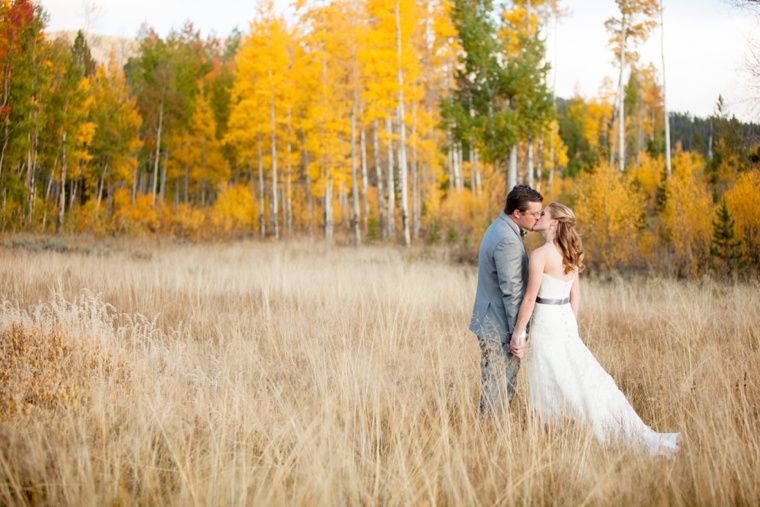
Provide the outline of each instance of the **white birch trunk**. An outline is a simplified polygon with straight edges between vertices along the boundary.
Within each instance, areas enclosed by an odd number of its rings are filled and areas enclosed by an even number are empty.
[[[377,181],[378,205],[378,213],[379,227],[382,235],[386,239],[386,224],[385,211],[386,207],[385,196],[384,182],[380,157],[379,132],[379,127],[377,118],[375,118],[373,124],[373,141],[374,159]]]
[[[325,219],[325,237],[328,242],[332,242],[333,238],[333,231],[334,227],[333,220],[333,184],[332,177],[329,173],[329,171],[326,167],[327,174],[326,176],[325,201],[324,205]]]
[[[660,3],[661,29],[661,46],[662,68],[662,76],[663,82],[662,86],[663,98],[663,108],[665,135],[665,145],[666,165],[668,180],[671,175],[671,150],[669,118],[667,103],[666,76],[664,42],[664,26],[663,1],[661,0]]]
[[[392,238],[395,234],[395,191],[394,170],[393,147],[393,132],[390,114],[386,119],[386,128],[388,136],[387,154],[388,176],[387,174],[388,193],[387,212],[386,210],[388,237]]]
[[[508,162],[507,187],[507,193],[517,184],[517,146],[513,146],[510,150]]]
[[[259,133],[258,140],[258,171],[259,189],[260,211],[260,234],[263,239],[266,235],[265,216],[266,207],[265,209],[265,198],[263,170],[263,159],[261,135]]]
[[[420,189],[418,165],[417,126],[418,117],[417,116],[417,104],[415,103],[413,107],[412,146],[412,162],[411,166],[412,190],[412,233],[415,240],[419,237],[421,213],[420,196]]]
[[[27,195],[27,202],[28,224],[31,225],[32,223],[34,212],[34,203],[36,195],[35,186],[36,164],[33,163],[32,158],[32,146],[27,151],[27,173],[26,177]],[[32,135],[29,131],[27,138],[31,146],[31,139]]]
[[[65,217],[65,208],[66,202],[65,193],[67,165],[66,142],[67,138],[67,134],[64,129],[62,133],[62,155],[61,162],[62,160],[61,173],[61,182],[59,206],[59,212],[57,230],[60,234],[63,230],[63,226]],[[67,116],[68,106],[69,104],[68,98],[65,103],[63,114],[64,120]]]
[[[368,229],[368,223],[369,207],[367,195],[368,184],[366,142],[366,133],[364,125],[364,118],[363,109],[360,107],[360,144],[361,166],[361,183],[360,196],[362,203],[362,215],[363,229],[366,236]]]
[[[619,170],[623,173],[625,166],[625,114],[624,110],[625,102],[625,89],[623,79],[626,62],[626,50],[627,28],[627,17],[624,13],[621,17],[622,22],[621,33],[621,50],[619,88],[618,107],[619,122],[618,126],[619,162]]]
[[[291,157],[292,153],[291,136],[291,127],[292,117],[290,104],[288,105],[287,113],[288,121],[288,132],[286,148],[287,152],[285,183],[285,198],[286,204],[285,208],[287,232],[290,236],[292,232],[293,222],[292,197],[292,162]]]
[[[615,104],[612,110],[612,114],[611,121],[609,127],[609,138],[610,142],[609,153],[609,163],[610,167],[614,167],[614,157],[616,149],[615,134],[615,124],[617,116],[616,114],[617,104],[617,96],[615,99]]]
[[[275,239],[279,239],[278,214],[278,199],[277,190],[278,186],[277,167],[276,131],[274,93],[273,91],[270,103],[271,140],[272,174],[272,214],[273,234]],[[270,79],[271,77],[271,69],[270,71]]]
[[[542,176],[543,167],[544,155],[544,134],[542,133],[539,138],[537,145],[536,170],[535,168],[537,185],[540,187],[543,179]]]
[[[356,80],[356,76],[354,74],[353,101],[350,120],[351,156],[351,173],[352,185],[351,189],[352,195],[352,212],[351,222],[354,229],[355,241],[355,245],[358,246],[361,244],[361,231],[359,209],[359,196],[357,166],[356,126],[357,120],[357,112],[358,92]]]
[[[534,178],[533,155],[533,140],[530,138],[528,138],[527,143],[526,171],[527,173],[528,185],[533,188],[534,185]]]
[[[65,211],[66,199],[65,195],[66,175],[67,166],[66,157],[66,135],[65,131],[62,135],[62,155],[61,178],[61,183],[59,207],[58,227],[57,229],[60,234],[62,232],[65,215]]]
[[[553,184],[555,169],[555,154],[554,139],[551,140],[550,154],[551,168],[550,166],[547,184],[547,190],[552,193],[553,189]]]
[[[309,153],[306,147],[306,137],[305,133],[302,133],[301,138],[301,144],[302,164],[303,172],[305,176],[307,200],[309,238],[314,240],[314,198],[312,192],[312,186],[311,177],[309,169]]]
[[[459,142],[453,141],[452,146],[452,162],[453,184],[454,187],[457,192],[460,192],[461,186],[461,172],[460,159],[461,161],[460,152],[460,147]]]
[[[401,204],[402,224],[405,244],[408,248],[411,243],[408,210],[408,175],[406,145],[405,110],[404,97],[404,79],[402,67],[402,43],[400,17],[400,0],[396,0],[395,16],[396,22],[397,62],[397,76],[399,88],[398,97],[398,119],[400,139],[398,147],[399,153],[399,175],[401,187]]]
[[[461,193],[464,189],[464,176],[463,153],[462,144],[459,142],[457,142],[457,153],[458,161],[457,166],[459,174],[458,175],[458,191]]]
[[[480,197],[482,193],[481,182],[482,178],[481,175],[479,158],[477,150],[473,149],[472,154],[472,169],[475,176],[475,189],[474,189],[476,197]]]
[[[455,168],[455,145],[451,129],[447,129],[447,136],[448,146],[450,147],[448,155],[449,169],[449,185],[450,192],[454,190],[456,186]]]
[[[162,167],[160,171],[161,177],[161,181],[159,193],[162,202],[164,201],[167,172],[168,162],[168,149],[164,151],[164,162]],[[203,174],[206,174],[206,146],[204,141],[203,164]]]
[[[157,132],[157,136],[155,157],[153,177],[152,202],[152,205],[155,206],[156,200],[158,181],[158,175],[160,159],[160,148],[162,131],[163,115],[163,100],[159,107],[159,122]]]
[[[100,179],[100,183],[98,191],[97,204],[97,209],[101,209],[100,208],[105,181],[105,179],[107,172],[108,167],[108,163],[107,162],[104,164],[104,168]]]

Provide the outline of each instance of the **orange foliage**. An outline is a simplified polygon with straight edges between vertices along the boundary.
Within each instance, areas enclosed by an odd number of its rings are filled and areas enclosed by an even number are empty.
[[[158,211],[158,207],[154,207],[151,194],[145,194],[139,193],[133,202],[129,191],[125,189],[118,189],[114,194],[113,202],[114,210],[111,222],[111,231],[118,233],[139,234],[148,233],[152,233],[158,230],[160,226]]]
[[[74,227],[78,233],[88,232],[97,235],[103,235],[107,232],[106,213],[102,208],[97,208],[97,201],[91,200],[81,206],[79,206],[75,209],[74,220]]]

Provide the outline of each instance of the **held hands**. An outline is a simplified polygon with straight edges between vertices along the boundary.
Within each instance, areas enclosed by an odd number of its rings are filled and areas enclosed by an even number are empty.
[[[526,348],[526,332],[524,329],[518,336],[517,333],[514,333],[510,342],[509,353],[510,353],[521,360],[524,356]]]

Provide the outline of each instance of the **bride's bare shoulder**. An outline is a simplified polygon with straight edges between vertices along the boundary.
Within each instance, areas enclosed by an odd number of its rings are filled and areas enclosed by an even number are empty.
[[[542,256],[546,255],[546,244],[543,245],[532,250],[531,254],[530,252],[530,257],[538,256]]]
[[[551,245],[545,244],[533,250],[530,255],[530,259],[549,259],[552,253],[552,249],[548,248]]]

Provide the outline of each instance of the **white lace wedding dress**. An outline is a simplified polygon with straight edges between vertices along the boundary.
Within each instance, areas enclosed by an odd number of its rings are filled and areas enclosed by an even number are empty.
[[[635,446],[652,456],[657,455],[673,456],[678,450],[678,433],[657,433],[644,423],[611,378],[580,339],[576,319],[569,304],[542,304],[536,303],[532,319],[530,337],[524,367],[526,372],[530,405],[548,423],[557,423],[565,419],[570,419],[590,427],[600,442],[621,441]],[[562,300],[569,297],[572,281],[566,282],[544,274],[538,296],[550,300]]]

